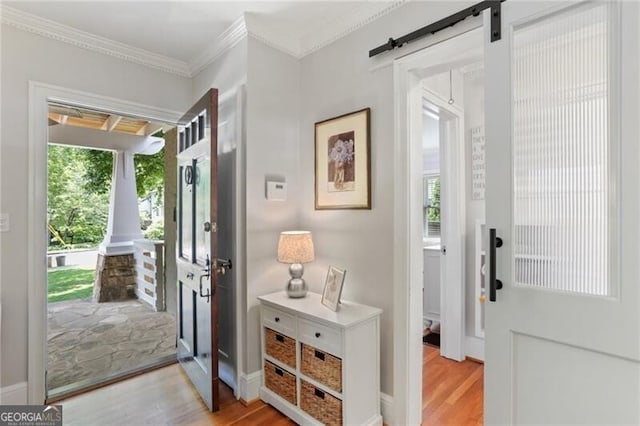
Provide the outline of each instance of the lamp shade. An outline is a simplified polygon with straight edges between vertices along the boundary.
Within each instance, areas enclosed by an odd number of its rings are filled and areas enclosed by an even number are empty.
[[[277,259],[279,262],[291,264],[300,263],[306,263],[314,260],[314,249],[311,232],[307,231],[286,231],[281,233],[279,238]]]

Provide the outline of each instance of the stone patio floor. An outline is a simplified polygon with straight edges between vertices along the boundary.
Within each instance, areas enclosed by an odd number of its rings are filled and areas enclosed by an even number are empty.
[[[119,302],[95,303],[89,299],[48,303],[48,366],[47,389],[51,390],[87,379],[98,380],[114,373],[121,372],[148,364],[163,357],[175,354],[175,317],[167,312],[156,312],[142,302],[135,300]]]

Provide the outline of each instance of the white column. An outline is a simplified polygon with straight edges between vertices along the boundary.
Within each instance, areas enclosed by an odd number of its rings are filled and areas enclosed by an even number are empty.
[[[134,153],[130,151],[116,151],[114,155],[109,215],[106,235],[99,248],[101,254],[110,255],[134,253],[133,240],[142,239],[143,235],[141,231],[136,186],[136,180],[134,164]]]

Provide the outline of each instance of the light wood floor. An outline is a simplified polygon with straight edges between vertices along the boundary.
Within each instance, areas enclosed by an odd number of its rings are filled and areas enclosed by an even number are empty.
[[[95,426],[100,425],[118,426],[139,425],[270,425],[278,426],[295,425],[290,420],[273,408],[258,400],[246,406],[236,400],[228,387],[221,385],[220,411],[214,413],[210,413],[179,366],[176,364],[59,402],[63,407],[63,425]]]
[[[456,362],[439,356],[439,349],[424,345],[423,356],[423,416],[423,425],[427,426],[446,425],[483,425],[483,377],[484,365],[477,362],[467,360],[462,362]]]
[[[266,425],[281,426],[294,424],[275,409],[259,400],[246,406],[235,400],[229,388],[221,386],[221,410],[210,414],[178,365],[173,365],[62,401],[64,425],[201,425]],[[437,349],[424,346],[423,367],[424,374],[423,389],[423,425],[482,425],[483,394],[482,390],[483,376],[483,365],[470,361],[459,363],[441,358]]]

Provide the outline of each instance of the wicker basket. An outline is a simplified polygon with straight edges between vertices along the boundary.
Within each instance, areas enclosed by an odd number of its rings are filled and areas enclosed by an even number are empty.
[[[291,403],[296,405],[296,377],[288,372],[265,360],[264,368],[265,376],[265,386]]]
[[[302,344],[302,351],[301,372],[307,376],[316,380],[321,383],[338,392],[342,392],[342,363],[341,359],[310,346]]]
[[[295,340],[291,338],[276,332],[265,326],[265,341],[266,353],[270,356],[293,368],[296,368],[296,357]]]
[[[305,381],[301,379],[301,408],[311,416],[328,426],[342,425],[342,401],[339,399],[319,389]]]

